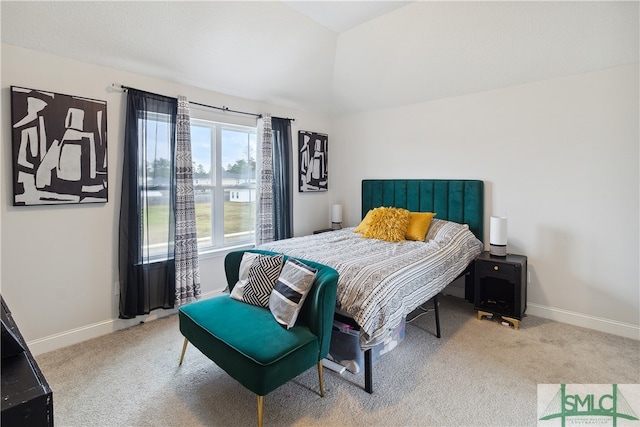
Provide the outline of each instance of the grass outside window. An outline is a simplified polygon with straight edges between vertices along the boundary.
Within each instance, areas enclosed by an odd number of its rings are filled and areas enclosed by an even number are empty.
[[[225,201],[224,212],[224,234],[226,235],[253,230],[255,221],[255,202],[233,202]],[[159,245],[167,242],[168,205],[154,205],[148,207],[147,223],[149,232],[149,245]],[[211,203],[195,203],[197,238],[211,237]]]

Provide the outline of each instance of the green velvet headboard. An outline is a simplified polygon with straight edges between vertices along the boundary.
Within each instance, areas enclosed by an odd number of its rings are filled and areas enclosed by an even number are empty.
[[[435,218],[468,224],[470,229],[479,240],[484,242],[484,182],[479,180],[403,179],[390,179],[370,180],[362,180],[362,218],[372,208],[383,206],[404,208],[416,212],[437,212]]]

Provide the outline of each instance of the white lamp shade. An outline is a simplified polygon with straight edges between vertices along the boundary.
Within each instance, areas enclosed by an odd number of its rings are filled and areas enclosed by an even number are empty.
[[[492,216],[490,220],[490,253],[493,255],[506,256],[507,236],[507,217],[500,217]]]
[[[338,204],[334,204],[333,206],[332,204],[331,215],[331,219],[332,223],[341,223],[342,221],[342,205]]]
[[[492,216],[490,222],[490,243],[498,245],[507,245],[507,217],[498,217]]]

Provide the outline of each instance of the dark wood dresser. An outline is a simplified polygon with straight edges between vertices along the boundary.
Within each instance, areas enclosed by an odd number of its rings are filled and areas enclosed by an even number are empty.
[[[16,324],[13,319],[4,299],[0,296],[1,300],[2,338],[1,346],[2,359],[1,372],[2,392],[1,413],[1,422],[2,427],[41,426],[53,426],[53,404],[52,391],[26,344]]]

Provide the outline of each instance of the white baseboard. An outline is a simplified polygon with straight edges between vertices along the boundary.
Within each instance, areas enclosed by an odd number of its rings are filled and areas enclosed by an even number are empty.
[[[134,319],[111,319],[67,331],[27,342],[29,348],[33,355],[38,355],[78,343],[145,322],[154,320],[177,313],[177,309],[170,310],[157,310],[147,316],[139,316]],[[640,340],[640,330],[639,326],[555,308],[536,304],[528,303],[526,314],[599,331],[637,340]],[[201,299],[206,299],[219,295],[221,290],[203,293]],[[456,297],[455,292],[448,292]],[[452,287],[449,291],[456,289]]]
[[[139,316],[133,319],[110,319],[96,323],[27,342],[29,349],[34,356],[75,344],[133,326],[145,322],[151,321],[177,313],[178,308],[167,310],[155,310],[148,315]],[[207,299],[221,294],[220,290],[201,294],[201,299]]]
[[[528,303],[526,314],[540,317],[556,321],[616,335],[636,340],[640,340],[640,326],[611,320],[560,309],[555,308],[532,303]]]

